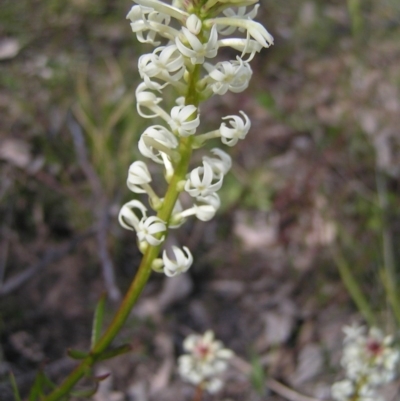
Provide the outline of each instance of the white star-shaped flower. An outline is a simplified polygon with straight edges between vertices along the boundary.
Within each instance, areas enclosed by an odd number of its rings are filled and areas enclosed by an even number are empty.
[[[189,193],[192,197],[196,197],[200,196],[205,197],[217,191],[221,188],[223,180],[223,174],[221,173],[214,174],[212,166],[207,161],[203,161],[203,167],[198,167],[191,171],[188,179],[185,184],[185,191]]]
[[[232,115],[224,117],[223,120],[228,120],[229,127],[226,123],[222,123],[220,127],[221,140],[225,145],[232,146],[236,145],[239,139],[244,139],[246,136],[251,126],[250,120],[246,114],[242,111],[239,112],[243,115],[243,119],[238,116]]]
[[[169,258],[165,249],[163,252],[162,258],[164,265],[164,273],[169,277],[173,277],[179,274],[186,272],[191,266],[193,262],[193,256],[188,248],[184,246],[183,250],[176,246],[172,246],[172,251],[175,257],[172,259]]]
[[[197,108],[193,105],[183,105],[179,106],[172,107],[170,118],[168,122],[173,132],[182,137],[186,137],[195,134],[196,130],[200,123],[200,118],[198,113],[193,119],[192,116],[196,114]]]
[[[186,27],[182,27],[181,35],[176,37],[175,42],[178,48],[182,55],[190,59],[192,64],[203,64],[206,58],[213,58],[217,55],[218,49],[218,34],[215,26],[211,28],[210,35],[206,43],[202,43],[199,38],[188,29]]]

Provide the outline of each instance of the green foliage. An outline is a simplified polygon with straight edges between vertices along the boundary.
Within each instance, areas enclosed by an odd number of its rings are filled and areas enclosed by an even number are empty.
[[[14,401],[22,401],[15,378],[14,374],[11,372],[10,371],[9,377],[12,388],[14,399]]]
[[[266,375],[259,358],[256,354],[254,354],[251,359],[251,365],[250,380],[253,386],[257,392],[261,395],[265,394],[265,389]]]
[[[95,310],[92,326],[91,347],[93,349],[97,343],[101,335],[103,325],[103,321],[105,308],[106,294],[103,294],[98,303]]]
[[[104,61],[107,68],[107,74],[99,76],[88,73],[88,67],[84,67],[79,71],[76,86],[78,101],[74,106],[73,111],[75,116],[86,133],[90,151],[90,159],[101,180],[106,193],[111,196],[124,185],[126,177],[126,168],[136,157],[137,153],[136,149],[142,124],[136,112],[134,102],[134,95],[132,90],[127,90],[122,72],[115,60],[109,58]],[[100,85],[98,79],[103,80]]]
[[[352,30],[353,34],[355,37],[359,36],[362,32],[364,24],[364,20],[362,14],[362,0],[349,0],[347,1],[349,13],[351,20]]]
[[[85,358],[90,354],[84,351],[72,349],[68,349],[67,351],[68,357],[69,355],[72,359],[79,360],[85,359]]]
[[[39,371],[36,376],[35,380],[31,388],[28,398],[29,401],[40,401],[43,396],[45,396],[47,391],[52,390],[57,387],[56,386],[46,375],[43,371]]]

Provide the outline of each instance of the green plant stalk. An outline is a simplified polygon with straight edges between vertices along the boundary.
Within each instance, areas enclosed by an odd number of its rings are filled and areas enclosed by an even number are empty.
[[[131,311],[149,278],[152,270],[152,263],[157,257],[160,251],[161,245],[157,246],[149,246],[143,257],[136,275],[112,321],[104,333],[93,347],[90,353],[69,375],[56,389],[42,399],[42,401],[56,401],[68,395],[78,381],[86,375],[95,363],[107,349],[110,345],[125,323]],[[183,137],[180,141],[178,150],[181,156],[181,160],[177,163],[174,174],[169,184],[162,207],[158,212],[157,216],[164,221],[168,222],[179,194],[178,183],[185,179],[189,166],[192,150],[192,137]],[[199,96],[195,88],[200,76],[200,65],[196,65],[189,77],[188,84],[188,89],[185,99],[185,104],[199,105]]]
[[[389,303],[390,304],[398,324],[400,326],[400,303],[399,296],[396,290],[398,281],[396,275],[396,270],[394,254],[392,234],[389,227],[388,220],[388,208],[387,185],[386,177],[383,173],[377,170],[376,175],[376,179],[379,205],[381,210],[382,218],[382,227],[383,257],[383,267],[381,270],[381,276]]]
[[[356,37],[360,34],[363,28],[364,20],[363,22],[362,9],[362,0],[347,0],[348,11],[350,15],[353,35]]]
[[[361,289],[344,258],[340,254],[336,253],[334,255],[334,259],[339,271],[342,280],[350,294],[357,307],[364,317],[370,326],[374,326],[375,322],[375,317],[373,312],[367,300],[361,290]]]

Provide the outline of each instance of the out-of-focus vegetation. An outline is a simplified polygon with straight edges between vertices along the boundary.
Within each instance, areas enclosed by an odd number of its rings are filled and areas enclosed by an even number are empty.
[[[281,346],[300,350],[315,339],[302,333],[304,321],[320,322],[323,309],[349,311],[360,304],[366,318],[392,328],[400,326],[399,278],[400,260],[400,14],[399,0],[288,0],[284,2],[262,0],[258,17],[275,37],[275,45],[252,63],[254,77],[250,89],[237,98],[228,96],[213,99],[202,109],[212,127],[222,117],[243,108],[253,120],[252,133],[233,151],[234,168],[222,191],[224,208],[217,226],[192,225],[181,234],[198,246],[197,264],[193,270],[192,298],[208,306],[210,277],[264,282],[276,273],[276,283],[253,291],[265,294],[284,284],[295,288],[293,296],[301,308]],[[62,357],[64,349],[87,338],[87,317],[104,287],[98,257],[98,242],[90,240],[73,245],[77,256],[62,256],[58,266],[49,268],[43,261],[52,252],[98,223],[100,212],[108,214],[107,247],[113,261],[116,280],[122,289],[127,287],[140,257],[132,236],[121,231],[115,221],[119,206],[130,195],[124,184],[129,164],[138,157],[136,143],[147,122],[137,117],[134,94],[138,80],[137,57],[150,49],[137,43],[125,17],[132,4],[128,1],[59,0],[3,0],[0,15],[0,254],[1,336],[5,349],[0,375],[11,367],[19,377],[32,371],[45,355],[54,360]],[[249,335],[255,341],[258,333],[240,331],[236,340],[225,328],[233,325],[218,302],[209,321],[221,325],[222,340],[239,352],[246,353]],[[80,127],[87,156],[106,200],[101,210],[96,209],[99,199],[79,156],[71,127]],[[165,322],[159,316],[139,330],[135,320],[130,330],[139,335],[140,358],[150,358],[150,339]],[[183,321],[192,321],[195,329],[203,329],[201,318],[188,317],[191,303],[184,298],[186,313],[179,303],[168,323],[179,328]],[[228,302],[230,308],[240,297],[254,315],[262,314],[268,303],[238,291],[239,297]],[[15,335],[25,331],[40,344],[35,355],[22,353]],[[36,265],[41,266],[22,284],[8,291],[10,281]],[[258,338],[259,353],[275,352],[274,346]],[[150,284],[149,294],[153,296],[161,284],[156,278]],[[282,371],[268,359],[270,374]],[[340,283],[340,273],[350,278],[345,287]],[[324,344],[324,339],[316,327],[317,340]],[[229,395],[234,399],[242,394],[239,390]],[[45,329],[54,317],[57,325]],[[326,362],[325,372],[335,364]],[[256,364],[263,368],[266,357]],[[241,246],[231,250],[236,240]]]

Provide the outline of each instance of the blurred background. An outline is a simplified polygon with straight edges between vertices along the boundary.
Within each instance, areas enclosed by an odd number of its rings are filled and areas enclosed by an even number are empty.
[[[222,188],[222,211],[209,223],[192,221],[174,233],[176,240],[193,250],[195,262],[189,273],[170,280],[154,273],[117,343],[130,342],[133,352],[98,366],[98,372],[111,371],[112,377],[92,399],[99,401],[191,400],[192,388],[177,377],[175,359],[181,353],[184,336],[209,329],[238,355],[222,394],[208,399],[298,401],[284,389],[290,388],[319,400],[329,399],[329,386],[341,376],[339,364],[343,325],[365,321],[393,333],[400,323],[400,303],[397,298],[400,252],[400,4],[399,0],[262,0],[258,18],[275,38],[275,46],[261,52],[252,62],[253,80],[245,93],[212,98],[202,106],[203,124],[213,130],[222,117],[243,109],[252,119],[252,129],[245,141],[228,150],[235,163]],[[133,278],[140,259],[134,234],[120,228],[116,219],[121,204],[132,198],[125,184],[129,164],[138,159],[137,140],[150,121],[137,117],[134,94],[138,82],[137,58],[153,49],[138,43],[125,17],[132,5],[131,1],[93,0],[1,0],[0,32],[0,400],[11,400],[8,373],[11,369],[24,394],[40,367],[57,382],[74,366],[66,356],[66,348],[88,349],[93,311],[102,293],[108,292],[107,320]],[[399,384],[395,382],[384,391],[388,401],[397,399]],[[271,381],[272,377],[287,386],[280,390]]]

